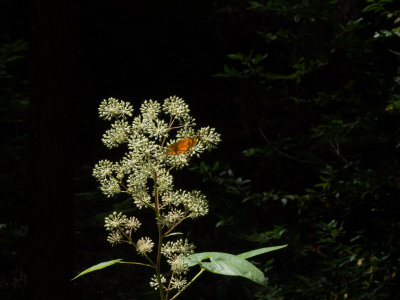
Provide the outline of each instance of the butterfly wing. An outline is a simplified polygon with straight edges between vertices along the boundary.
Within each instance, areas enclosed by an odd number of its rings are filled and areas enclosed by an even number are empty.
[[[188,138],[180,140],[172,144],[168,147],[167,154],[170,155],[183,154],[190,150],[196,143],[198,139],[196,137],[194,138]]]

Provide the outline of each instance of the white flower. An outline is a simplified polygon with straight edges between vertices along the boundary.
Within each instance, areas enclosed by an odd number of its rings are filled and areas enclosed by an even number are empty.
[[[146,128],[146,132],[150,137],[154,138],[159,141],[160,141],[165,137],[167,137],[169,131],[168,124],[163,120],[156,119],[155,122],[150,123],[148,127]]]
[[[120,193],[121,191],[120,185],[118,181],[114,178],[109,178],[111,179],[101,181],[101,189],[103,193],[104,194],[108,197],[111,197],[115,195]]]
[[[185,256],[194,253],[195,248],[194,244],[189,243],[187,239],[186,238],[184,242],[182,239],[180,239],[176,241],[169,241],[163,245],[161,251],[163,255],[170,259],[173,258],[176,254]]]
[[[129,125],[126,121],[116,121],[116,122],[112,124],[112,128],[106,131],[107,132],[103,135],[102,142],[110,149],[111,149],[121,144],[128,142],[128,139],[130,135],[130,131],[131,129]]]
[[[93,170],[93,176],[97,178],[100,182],[101,181],[108,178],[113,174],[113,170],[114,168],[113,163],[107,160],[100,160],[95,166]]]
[[[173,189],[173,178],[171,174],[164,169],[162,168],[157,168],[156,172],[157,176],[156,180],[158,193],[162,195],[163,194]]]
[[[159,102],[155,101],[151,100],[145,100],[141,106],[140,109],[142,115],[144,119],[153,120],[157,119],[159,114],[161,113],[161,106]]]
[[[121,243],[123,241],[123,237],[121,233],[118,231],[113,231],[108,235],[107,240],[109,242],[113,245]]]
[[[166,215],[162,215],[161,223],[163,226],[167,226],[169,228],[171,227],[184,217],[185,213],[181,210],[180,209],[172,208]]]
[[[113,118],[123,117],[128,116],[132,116],[133,109],[131,105],[127,102],[121,101],[114,98],[110,98],[102,101],[99,107],[99,117],[105,120],[110,120]]]
[[[127,217],[120,212],[118,213],[115,211],[107,217],[105,219],[105,224],[106,230],[111,231],[125,226],[126,222],[128,221]]]
[[[198,141],[195,148],[194,147],[192,155],[200,156],[200,154],[207,150],[211,150],[217,146],[220,143],[221,139],[220,134],[216,132],[214,128],[206,127],[204,127],[197,131],[197,133]]]
[[[136,231],[140,228],[141,224],[139,220],[133,216],[126,220],[125,227],[126,229]]]
[[[173,279],[172,277],[171,285],[172,289],[180,290],[184,288],[187,284],[187,280],[185,278],[181,277],[174,277]]]
[[[151,159],[155,157],[156,153],[160,150],[161,146],[157,144],[156,143],[156,142],[149,139],[149,138],[142,134],[137,134],[139,135],[132,136],[129,140],[128,144],[128,148],[131,150],[130,152],[132,156],[136,158],[137,161],[143,161]]]
[[[197,136],[197,133],[194,127],[195,126],[194,119],[190,117],[188,120],[184,120],[181,124],[181,128],[177,131],[176,136],[177,140],[182,139],[189,137],[193,137]]]
[[[208,203],[205,196],[198,191],[193,191],[189,192],[180,190],[174,192],[170,192],[162,196],[162,201],[163,205],[167,206],[171,206],[179,207],[177,206],[182,205],[188,213],[187,217],[193,218],[197,218],[206,215],[208,212]]]
[[[170,166],[172,166],[176,168],[177,169],[181,169],[186,166],[188,166],[190,157],[193,156],[194,151],[191,151],[184,154],[168,155],[166,163]]]
[[[159,286],[158,279],[157,281],[157,276],[155,275],[154,274],[150,281],[150,286],[152,287],[156,290],[158,290]],[[165,284],[166,283],[166,279],[165,277],[161,275],[161,279],[160,277],[161,284]],[[163,287],[165,288],[164,285]]]
[[[139,254],[144,255],[152,251],[153,245],[154,247],[154,242],[148,237],[143,237],[139,239],[136,245],[136,249]]]
[[[189,269],[189,268],[188,264],[184,261],[183,256],[184,255],[178,255],[176,256],[172,256],[172,257],[168,259],[168,263],[169,263],[171,267],[171,271],[178,275],[181,274],[186,274]]]
[[[165,99],[164,101],[163,108],[164,112],[172,117],[174,117],[178,119],[184,119],[189,117],[189,113],[190,111],[188,106],[184,101],[183,99],[176,96],[172,96],[170,97]]]
[[[183,204],[186,209],[191,213],[187,216],[191,218],[195,218],[206,215],[208,212],[208,203],[205,196],[203,195],[198,191],[193,191],[189,193],[189,197],[185,197],[183,200]]]

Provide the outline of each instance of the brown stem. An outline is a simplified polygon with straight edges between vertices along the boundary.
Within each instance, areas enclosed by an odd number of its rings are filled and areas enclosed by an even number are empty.
[[[157,186],[157,175],[158,174],[154,173],[154,180],[155,202],[155,209],[158,232],[159,239],[158,240],[157,254],[156,267],[156,274],[159,287],[160,294],[160,298],[161,300],[165,300],[163,285],[161,281],[161,272],[160,268],[161,262],[161,248],[162,244],[163,236],[161,225],[161,221],[159,207],[160,209],[159,202],[159,198]]]
[[[167,231],[164,233],[164,237],[166,236],[178,226],[183,220],[187,219],[187,217],[184,217],[182,218],[176,223]]]
[[[174,276],[174,272],[173,272],[170,279],[167,290],[165,300],[168,300],[170,288],[171,288],[172,281]]]

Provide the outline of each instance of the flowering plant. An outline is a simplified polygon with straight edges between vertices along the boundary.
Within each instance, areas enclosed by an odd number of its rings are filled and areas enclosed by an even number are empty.
[[[133,109],[129,103],[112,98],[102,101],[99,107],[99,115],[103,120],[114,121],[101,140],[110,149],[126,143],[128,150],[119,162],[113,162],[103,159],[94,166],[93,175],[99,182],[103,193],[108,197],[123,193],[131,197],[135,206],[139,209],[149,209],[154,211],[158,236],[154,242],[149,236],[135,237],[141,226],[139,219],[133,216],[128,217],[121,212],[114,212],[105,218],[105,228],[109,233],[107,240],[113,245],[124,243],[132,245],[143,261],[129,262],[118,259],[98,264],[80,273],[74,279],[93,271],[119,263],[136,264],[154,269],[154,275],[150,280],[150,286],[159,291],[161,300],[175,299],[195,280],[206,270],[214,273],[248,278],[260,284],[264,284],[265,280],[263,273],[245,259],[250,257],[285,247],[281,246],[264,248],[236,255],[217,252],[194,253],[195,246],[186,239],[175,238],[183,233],[172,232],[184,221],[200,217],[208,214],[208,204],[205,196],[199,191],[174,190],[172,172],[188,165],[192,157],[199,156],[205,151],[215,148],[220,141],[220,134],[213,128],[205,127],[195,130],[195,119],[189,115],[189,106],[180,98],[173,96],[164,100],[162,106],[158,101],[146,100],[140,107],[140,114],[131,121]],[[200,272],[188,281],[187,275],[189,267],[200,265]],[[165,259],[170,269],[166,272],[161,270],[161,263]]]

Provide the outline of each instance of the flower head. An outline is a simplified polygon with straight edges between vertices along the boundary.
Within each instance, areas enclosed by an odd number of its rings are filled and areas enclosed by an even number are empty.
[[[172,288],[178,290],[180,290],[184,288],[187,284],[187,280],[184,278],[180,276],[181,277],[176,277],[172,278],[171,285]]]
[[[119,118],[127,116],[132,116],[133,109],[131,105],[127,102],[121,101],[114,98],[110,98],[102,101],[99,107],[99,117],[105,120],[110,120],[113,118]]]
[[[176,241],[169,241],[165,244],[163,246],[161,250],[162,254],[168,258],[174,258],[176,254],[186,256],[193,253],[194,251],[195,246],[193,244],[189,243],[187,239],[185,241],[181,239],[180,239]]]
[[[141,222],[136,218],[132,216],[128,219],[127,219],[125,224],[125,228],[132,231],[136,231],[140,228],[141,224]]]
[[[123,239],[123,235],[118,231],[115,230],[115,231],[110,232],[107,238],[107,241],[111,243],[113,247],[116,244],[122,243]]]
[[[189,111],[190,113],[189,107],[184,101],[183,99],[176,96],[172,96],[170,97],[165,99],[164,101],[163,108],[164,112],[172,117],[183,120],[184,119],[189,117]]]
[[[93,176],[97,178],[100,181],[107,179],[113,174],[113,163],[107,160],[100,160],[95,166],[93,170]]]
[[[158,279],[157,281],[157,276],[155,275],[154,274],[150,281],[150,286],[152,287],[156,290],[158,290],[159,286]],[[161,275],[161,281],[160,279],[162,285],[166,283],[166,279],[165,277]],[[163,287],[165,288],[164,285]]]
[[[149,120],[156,120],[161,112],[161,106],[159,102],[151,100],[145,100],[142,104],[140,108],[141,113],[144,119]]]
[[[115,211],[107,217],[105,219],[105,224],[106,230],[110,231],[114,231],[113,230],[125,227],[126,224],[128,220],[127,217],[120,212],[118,213]]]
[[[154,247],[154,242],[148,237],[143,237],[139,239],[136,245],[136,249],[139,254],[144,255],[152,251],[153,245]]]
[[[172,208],[167,214],[163,215],[162,214],[161,223],[162,225],[167,227],[169,228],[171,227],[183,218],[185,215],[184,211],[180,210],[181,209]]]
[[[168,263],[169,263],[171,267],[171,271],[175,273],[176,274],[185,274],[189,270],[189,266],[188,265],[185,261],[183,257],[185,257],[182,255],[178,255],[176,256],[172,256],[172,257],[168,259]]]
[[[131,130],[129,125],[126,121],[120,120],[122,121],[117,121],[111,125],[111,129],[107,130],[103,136],[102,142],[110,149],[111,149],[120,145],[121,144],[128,142],[128,141],[130,134],[130,130]]]

